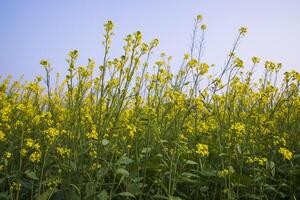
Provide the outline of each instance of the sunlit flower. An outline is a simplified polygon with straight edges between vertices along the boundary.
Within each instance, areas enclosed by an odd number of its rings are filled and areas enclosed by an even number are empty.
[[[12,153],[10,152],[4,152],[4,157],[8,159],[10,159],[12,155]]]
[[[293,153],[286,148],[284,147],[279,147],[281,148],[277,151],[283,156],[284,159],[291,160],[293,157]]]
[[[245,35],[247,32],[247,28],[245,27],[241,27],[239,30],[239,31],[241,35]]]
[[[208,145],[204,144],[200,144],[200,143],[196,145],[196,153],[200,155],[201,157],[205,157],[209,155],[209,152]]]
[[[36,163],[40,162],[41,156],[41,152],[39,151],[35,151],[30,155],[29,159],[31,162]]]

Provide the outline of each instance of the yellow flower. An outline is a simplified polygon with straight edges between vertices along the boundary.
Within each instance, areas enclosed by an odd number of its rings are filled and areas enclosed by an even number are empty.
[[[91,149],[89,152],[89,156],[92,158],[96,158],[97,156],[97,151],[95,149]]]
[[[204,18],[203,17],[202,15],[197,15],[197,20],[200,21]]]
[[[58,154],[63,157],[69,157],[71,152],[71,150],[65,147],[57,147],[56,149]]]
[[[261,158],[258,160],[258,164],[262,166],[266,165],[267,161],[267,158]]]
[[[41,149],[40,148],[40,144],[38,143],[37,143],[33,145],[33,148],[37,150]]]
[[[196,67],[198,63],[199,62],[195,59],[191,59],[187,64],[191,67]]]
[[[5,152],[4,155],[4,157],[8,158],[7,159],[11,158],[12,154],[13,153],[7,152]]]
[[[98,163],[94,163],[90,166],[90,170],[93,171],[97,170],[101,168],[101,165]]]
[[[190,55],[186,53],[185,55],[184,53],[184,60],[186,60],[190,58]]]
[[[236,58],[234,61],[235,66],[238,68],[243,68],[244,67],[244,63],[240,58]]]
[[[187,141],[188,138],[183,134],[180,134],[179,137],[179,139],[183,141]]]
[[[284,159],[291,160],[293,157],[293,153],[287,149],[283,147],[279,147],[281,148],[277,151],[283,156]]]
[[[203,31],[207,29],[207,25],[206,24],[202,24],[201,26],[201,30],[203,30]]]
[[[165,62],[163,61],[157,61],[154,63],[158,66],[161,66],[165,64]]]
[[[284,137],[274,136],[273,139],[273,145],[278,146],[276,145],[281,145],[286,146],[286,141]]]
[[[40,151],[36,151],[34,152],[30,155],[29,160],[34,163],[36,163],[40,162],[41,156],[41,152]]]
[[[221,177],[225,177],[229,175],[229,170],[227,169],[222,169],[224,170],[220,170],[218,173],[219,176]]]
[[[86,137],[89,139],[94,139],[94,140],[98,139],[98,133],[96,131],[96,126],[93,125],[92,128],[91,132],[87,133],[86,132]]]
[[[0,166],[0,171],[1,173],[4,169],[4,165],[2,163]]]
[[[0,132],[0,141],[5,141],[6,140],[5,135],[1,130]]]
[[[55,128],[52,128],[52,127],[47,130],[43,132],[45,133],[47,138],[51,141],[57,136],[59,135],[59,130],[58,130]]]
[[[15,191],[20,191],[21,187],[21,184],[16,182],[13,182],[10,186],[10,190]]]
[[[200,144],[200,143],[196,145],[196,153],[200,155],[202,157],[208,156],[209,154],[208,145],[204,144]]]
[[[21,156],[25,157],[27,153],[27,150],[23,148],[20,150],[20,152]]]
[[[248,157],[246,160],[246,163],[249,164],[253,164],[255,162],[253,158],[252,157]]]
[[[26,145],[25,143],[26,147],[31,148],[34,144],[34,140],[30,138],[26,140]]]
[[[252,57],[252,60],[253,64],[258,64],[260,62],[260,58],[256,57]]]
[[[236,123],[231,126],[231,130],[235,132],[237,135],[237,136],[241,136],[241,135],[245,134],[245,125],[243,123],[237,122],[239,123]]]
[[[60,183],[61,185],[61,179],[59,178],[52,180],[45,184],[50,188],[54,188],[57,187]]]
[[[262,157],[248,157],[246,160],[246,164],[252,164],[257,163],[258,165],[265,166],[268,160],[266,159],[268,158]]]
[[[129,132],[129,136],[132,138],[133,138],[137,131],[135,126],[132,124],[131,125],[127,125],[127,128]]]
[[[241,35],[245,35],[247,32],[247,28],[245,27],[241,27],[239,30],[239,31]]]
[[[197,68],[197,69],[201,75],[203,75],[207,73],[209,69],[209,68],[208,64],[204,63],[201,63]]]

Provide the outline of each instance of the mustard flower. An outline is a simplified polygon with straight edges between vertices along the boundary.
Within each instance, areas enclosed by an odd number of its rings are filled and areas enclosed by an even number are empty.
[[[16,182],[12,182],[12,184],[10,186],[10,190],[15,191],[20,191],[21,187],[21,184]]]
[[[71,152],[71,150],[65,147],[57,147],[56,150],[59,155],[64,158],[67,157],[69,157]]]
[[[4,155],[5,158],[10,159],[12,155],[12,153],[10,152],[5,152]]]
[[[20,150],[20,155],[24,157],[27,155],[27,150],[23,148]]]
[[[197,15],[196,19],[198,20],[196,21],[200,21],[204,18],[203,17],[202,15]]]
[[[97,152],[94,148],[89,151],[89,156],[92,158],[96,158],[97,156]]]
[[[5,135],[1,130],[0,132],[0,141],[5,141],[6,140]]]
[[[201,63],[197,68],[197,69],[201,75],[203,75],[207,73],[209,69],[209,65],[205,63]]]
[[[253,64],[258,64],[260,62],[260,58],[256,57],[252,57],[252,60]]]
[[[207,29],[207,25],[206,24],[202,24],[200,28],[202,29],[200,30],[204,30],[203,31]]]
[[[244,67],[244,63],[240,58],[236,58],[234,61],[234,65],[238,68],[243,68]]]
[[[209,152],[208,145],[199,143],[199,144],[196,145],[196,153],[200,155],[201,157],[205,157],[209,155]]]
[[[35,151],[30,155],[29,159],[31,162],[36,163],[40,162],[41,156],[41,152],[39,151]]]
[[[238,136],[240,136],[244,134],[245,134],[246,128],[245,130],[245,125],[242,123],[238,122],[238,123],[233,124],[230,129],[235,132]]]
[[[94,163],[90,166],[90,170],[93,171],[97,170],[101,168],[101,165],[98,163]]]
[[[98,139],[98,134],[96,130],[96,125],[95,127],[93,124],[92,129],[90,132],[86,133],[86,137],[89,139],[94,139],[94,140]]]
[[[246,34],[248,30],[247,31],[247,27],[241,27],[239,30],[239,31],[241,35],[245,35]]]
[[[228,176],[230,172],[229,171],[228,169],[222,169],[224,170],[220,170],[218,173],[218,176],[223,177],[224,177]]]
[[[49,128],[49,129],[45,131],[46,137],[49,139],[55,138],[59,133],[59,131],[55,128],[51,128],[53,127]]]
[[[35,143],[33,139],[29,138],[25,140],[25,143],[26,147],[30,148],[33,147],[34,143]]]
[[[135,127],[132,123],[131,125],[127,125],[127,130],[129,131],[129,135],[132,139],[133,138],[137,131],[136,126]]]
[[[283,156],[284,159],[291,160],[293,157],[293,153],[286,148],[282,147],[279,147],[281,148],[277,151]]]
[[[184,53],[184,60],[186,60],[190,58],[190,56],[187,52],[185,55]]]

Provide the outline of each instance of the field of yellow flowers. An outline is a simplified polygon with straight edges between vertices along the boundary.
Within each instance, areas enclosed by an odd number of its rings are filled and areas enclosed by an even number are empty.
[[[269,61],[261,62],[258,57],[253,57],[251,66],[246,67],[241,59],[236,56],[236,50],[240,41],[248,31],[245,27],[240,28],[224,67],[219,67],[216,73],[211,73],[213,66],[202,61],[202,53],[206,28],[200,15],[195,20],[190,51],[183,56],[181,67],[175,75],[171,73],[170,62],[171,58],[164,54],[156,62],[151,62],[151,55],[158,44],[157,38],[147,44],[142,41],[142,34],[138,31],[126,37],[122,56],[112,59],[109,55],[113,34],[114,24],[109,20],[105,25],[103,62],[94,70],[96,64],[91,58],[86,66],[76,66],[76,60],[79,55],[77,50],[71,51],[68,58],[68,75],[62,80],[51,76],[51,67],[47,59],[40,62],[45,71],[44,77],[36,77],[33,82],[14,81],[10,78],[1,79],[0,88],[0,199],[74,200],[81,199],[97,199],[101,200],[122,199],[166,199],[170,200],[207,199],[300,199],[300,75],[297,71],[285,72],[282,80],[277,80],[281,64]],[[256,67],[264,68],[264,74],[258,79],[252,78]]]

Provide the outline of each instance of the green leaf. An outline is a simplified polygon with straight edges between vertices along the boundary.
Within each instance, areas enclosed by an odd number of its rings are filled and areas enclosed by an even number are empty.
[[[293,169],[289,171],[291,175],[298,176],[300,175],[300,168],[295,168],[297,169]]]
[[[10,195],[8,191],[4,192],[1,192],[0,195],[0,199],[6,200],[11,199]]]
[[[34,171],[26,170],[25,173],[28,178],[35,180],[39,180],[35,172]]]
[[[127,192],[122,192],[118,194],[121,196],[128,197],[130,197],[135,198],[135,195],[131,194],[133,193]]]
[[[188,177],[183,177],[182,180],[183,182],[194,183],[199,182],[196,180],[194,180]]]
[[[170,196],[168,200],[182,200],[180,197],[174,196]]]
[[[165,196],[160,194],[156,194],[151,198],[162,199],[167,199],[169,198]]]
[[[79,194],[78,191],[76,193],[74,190],[66,190],[64,193],[65,199],[80,200],[81,200],[80,192]],[[75,188],[76,187],[77,189],[77,186],[76,186],[72,184],[69,185],[71,185]]]
[[[80,196],[80,190],[76,185],[72,184],[69,185],[72,186],[76,191]]]
[[[162,143],[168,143],[170,141],[166,140],[158,140]]]
[[[120,168],[116,170],[116,174],[125,176],[129,176],[129,172],[125,169],[124,168]]]
[[[268,163],[267,161],[267,167],[271,172],[272,177],[275,177],[275,163],[273,161],[269,161]]]
[[[148,148],[144,148],[142,149],[142,153],[147,153],[151,152],[151,148],[149,146]]]
[[[102,145],[105,146],[109,144],[109,140],[105,139],[102,140]]]
[[[193,165],[197,165],[198,163],[194,161],[190,160],[189,160],[185,163],[188,164]]]
[[[108,194],[106,190],[105,189],[101,191],[100,194],[97,195],[97,198],[100,200],[108,200]]]
[[[187,177],[190,177],[188,178],[192,177],[199,178],[199,176],[195,174],[186,172],[184,172],[180,175]]]
[[[241,148],[239,144],[237,144],[236,147],[237,152],[240,154],[242,153]]]
[[[217,176],[217,171],[215,170],[202,170],[200,173],[201,175],[209,177]]]
[[[219,155],[220,157],[227,156],[229,155],[226,153],[220,153]]]
[[[85,184],[85,195],[84,199],[91,199],[89,198],[96,194],[96,183],[94,182],[89,182]]]
[[[271,185],[265,185],[264,187],[266,191],[277,192],[275,187]]]
[[[5,178],[0,178],[0,186],[3,182],[4,184],[4,181],[7,179]]]
[[[250,199],[262,199],[262,197],[254,194],[247,194],[243,196]]]
[[[237,184],[237,183],[245,185],[249,185],[253,183],[253,182],[252,178],[246,175],[244,175],[233,173],[235,174],[231,174],[230,178],[231,177],[232,184],[233,183]]]
[[[300,158],[300,154],[296,154],[292,157],[295,159],[296,159]]]
[[[119,164],[127,165],[135,161],[133,161],[133,160],[124,155],[120,158],[119,159],[117,162]]]
[[[35,199],[39,200],[49,200],[54,193],[58,191],[57,190],[56,188],[52,189],[49,189],[45,192],[40,195]]]
[[[201,188],[200,186],[200,191],[203,192],[207,192],[209,189],[210,188],[206,186],[202,186]]]

